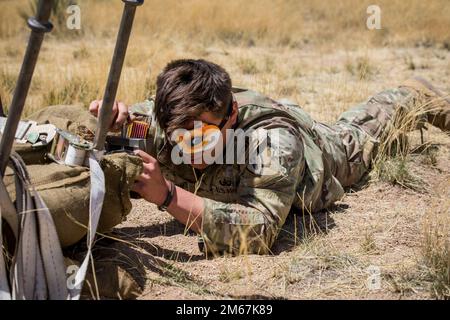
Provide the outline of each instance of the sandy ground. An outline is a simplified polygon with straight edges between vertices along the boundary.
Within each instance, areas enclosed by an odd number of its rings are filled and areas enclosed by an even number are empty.
[[[430,214],[449,215],[448,204],[450,193],[450,138],[437,130],[431,129],[425,133],[426,141],[435,142],[438,149],[434,166],[427,163],[427,154],[412,155],[411,169],[422,179],[426,192],[418,192],[381,182],[370,182],[354,190],[349,190],[341,202],[329,210],[317,213],[310,217],[304,217],[299,213],[292,213],[273,248],[273,254],[264,256],[255,255],[206,259],[198,248],[196,236],[188,232],[167,213],[159,212],[153,205],[141,200],[133,200],[133,209],[127,220],[116,228],[114,235],[128,242],[113,242],[107,245],[116,258],[126,262],[130,271],[144,288],[140,299],[189,299],[250,298],[305,299],[315,298],[400,299],[419,299],[432,297],[429,282],[422,272],[423,221]],[[332,122],[340,112],[381,89],[395,85],[414,74],[421,74],[450,93],[450,51],[431,48],[406,48],[402,49],[378,49],[366,51],[326,52],[306,51],[270,52],[279,59],[296,59],[308,67],[306,73],[299,76],[292,91],[284,94],[296,100],[308,111],[327,122]],[[369,59],[372,70],[369,78],[363,81],[351,73],[348,61],[356,61],[361,55]],[[223,52],[212,49],[209,58],[220,63]],[[374,284],[369,284],[373,271],[376,275]],[[414,66],[404,57],[412,57]],[[264,88],[260,81],[255,87]],[[334,102],[330,112],[325,111]]]

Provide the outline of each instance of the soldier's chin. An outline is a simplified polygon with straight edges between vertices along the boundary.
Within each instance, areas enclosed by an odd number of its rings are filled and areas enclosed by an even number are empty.
[[[203,164],[190,164],[194,169],[203,170],[209,166],[210,165],[206,164],[202,163]]]

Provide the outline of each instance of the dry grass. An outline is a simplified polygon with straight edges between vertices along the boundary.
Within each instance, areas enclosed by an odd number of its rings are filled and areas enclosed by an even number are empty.
[[[448,42],[450,25],[448,18],[450,9],[445,0],[436,0],[426,3],[416,0],[406,2],[398,0],[392,1],[383,0],[377,2],[382,11],[382,25],[385,29],[381,34],[368,32],[365,25],[367,15],[366,8],[373,2],[365,1],[347,0],[336,2],[273,0],[227,1],[189,0],[181,2],[174,0],[165,1],[147,0],[143,7],[139,9],[136,23],[142,26],[141,31],[134,32],[138,36],[144,36],[150,40],[160,39],[194,40],[209,44],[213,41],[220,41],[231,44],[259,45],[268,44],[296,47],[308,43],[342,43],[343,39],[348,46],[353,44],[349,38],[356,43],[417,43],[428,44]],[[117,13],[122,6],[120,1],[99,0],[95,1],[77,0],[83,11],[83,35],[88,36],[102,37],[114,35],[117,24]],[[1,11],[0,37],[16,37],[18,30],[25,30],[21,20],[16,18],[15,10],[28,12],[29,0],[3,0],[1,5],[7,9]],[[57,26],[62,26],[61,17],[57,15]]]
[[[436,203],[432,204],[424,218],[423,229],[423,236],[424,240],[422,248],[423,261],[423,266],[428,279],[431,283],[431,293],[434,298],[450,300],[450,201],[448,196],[447,200],[440,203]]]
[[[418,127],[422,127],[421,120],[431,108],[430,103],[422,104],[419,98],[416,104],[407,109],[403,105],[396,115],[389,130],[386,131],[379,146],[379,151],[374,161],[374,167],[371,173],[372,178],[383,181],[419,192],[435,193],[437,196],[428,205],[425,213],[421,220],[423,240],[420,247],[421,254],[413,271],[401,271],[401,280],[394,283],[395,290],[404,294],[406,290],[417,293],[415,288],[422,287],[429,287],[431,297],[439,299],[450,299],[450,223],[449,180],[445,180],[438,188],[425,179],[422,168],[418,164],[435,167],[437,163],[437,149],[432,147],[431,141],[422,142],[418,145],[413,146],[411,132]],[[363,244],[364,249],[371,248],[373,243],[372,236],[367,240],[367,235]],[[420,161],[413,161],[412,157],[417,155],[417,150],[420,157]]]
[[[447,0],[421,1],[377,1],[382,10],[382,31],[368,31],[365,26],[368,1],[292,1],[288,0],[212,1],[203,0],[169,1],[146,0],[144,6],[138,9],[117,97],[127,103],[137,102],[154,93],[156,74],[172,59],[189,57],[209,59],[222,65],[230,72],[235,85],[252,88],[275,98],[288,98],[297,102],[316,119],[332,124],[340,113],[379,90],[396,85],[419,70],[426,77],[450,91],[450,7]],[[164,232],[139,235],[141,250],[139,265],[144,264],[147,282],[144,298],[217,298],[217,291],[227,297],[341,298],[448,298],[448,242],[444,236],[449,234],[448,207],[442,190],[449,190],[448,183],[434,189],[436,181],[448,180],[448,138],[432,130],[426,134],[426,142],[441,145],[437,152],[429,150],[419,155],[410,152],[417,143],[417,136],[411,144],[403,145],[402,135],[412,124],[406,121],[395,127],[375,162],[374,180],[366,189],[348,195],[342,202],[350,207],[325,213],[325,223],[314,216],[298,215],[286,239],[276,243],[275,256],[251,256],[205,260],[199,254],[195,237],[187,235],[166,235],[166,224],[170,223],[168,216],[141,202],[135,202],[135,210],[120,228],[164,228]],[[26,104],[25,115],[50,104],[88,103],[102,94],[108,72],[123,2],[108,0],[79,0],[82,12],[82,31],[60,30],[61,22],[56,24],[59,31],[46,36]],[[20,8],[28,10],[28,1],[0,0],[0,95],[5,106],[10,103],[29,32],[19,14]],[[372,291],[367,288],[367,268],[372,265],[381,267],[383,283],[381,290]],[[150,253],[166,263],[154,267],[154,263],[143,263]],[[131,247],[122,243],[121,251],[125,255]]]
[[[410,142],[407,135],[418,128],[422,128],[426,120],[426,113],[430,111],[430,103],[422,103],[421,99],[416,100],[414,106],[407,102],[403,105],[397,106],[398,110],[390,126],[385,131],[377,148],[378,150],[374,160],[373,168],[371,172],[372,178],[394,184],[397,184],[403,187],[419,191],[426,191],[426,184],[412,168],[414,165],[411,161],[411,155],[412,151]]]
[[[183,57],[200,57],[218,60],[233,73],[236,84],[250,86],[274,96],[289,96],[298,99],[298,81],[286,80],[305,77],[314,70],[302,63],[301,51],[311,47],[325,54],[331,50],[370,47],[391,44],[447,47],[450,42],[450,12],[445,0],[436,0],[426,4],[420,1],[380,1],[383,31],[369,31],[365,26],[368,1],[337,1],[330,2],[277,0],[223,1],[190,0],[186,1],[148,1],[138,11],[119,92],[120,99],[129,102],[139,101],[154,92],[154,81],[157,74],[166,63],[172,59]],[[61,4],[52,17],[58,30],[46,37],[28,100],[26,112],[30,112],[47,104],[71,101],[86,103],[101,92],[105,83],[122,6],[121,1],[93,1],[79,0],[82,22],[80,31],[67,30],[64,26],[65,8]],[[14,80],[19,70],[28,30],[21,16],[32,11],[28,0],[15,1],[3,0],[0,4],[0,50],[7,53],[0,58],[2,66],[0,92],[7,105],[10,101]],[[378,72],[374,61],[366,54],[357,57],[348,56],[346,67],[350,74],[360,79],[373,78]],[[84,88],[82,93],[73,92],[70,86],[79,85],[81,81]],[[340,71],[335,66],[330,66],[328,72],[336,74]],[[339,86],[343,84],[341,80],[330,85]],[[284,57],[273,52],[287,52]],[[402,19],[398,19],[398,12],[402,12]],[[267,48],[263,53],[259,48]]]

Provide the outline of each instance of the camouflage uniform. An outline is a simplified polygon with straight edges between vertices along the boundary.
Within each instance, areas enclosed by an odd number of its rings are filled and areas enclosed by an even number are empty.
[[[181,187],[204,198],[204,206],[202,235],[209,251],[268,253],[289,213],[292,205],[303,212],[314,212],[328,207],[344,195],[344,188],[357,183],[368,170],[379,140],[399,106],[412,106],[418,98],[418,91],[404,86],[381,92],[362,104],[358,105],[343,113],[334,125],[328,125],[315,121],[298,105],[278,102],[256,92],[248,90],[234,89],[233,93],[239,108],[237,127],[245,130],[262,128],[279,134],[280,165],[275,171],[268,175],[255,174],[248,164],[212,164],[200,173],[187,164],[174,165],[170,159],[171,149],[161,129],[152,121],[150,137],[149,153],[158,159],[165,177]],[[146,102],[132,106],[131,111],[153,115],[153,101]],[[447,111],[442,129],[450,130],[448,121],[450,117]]]

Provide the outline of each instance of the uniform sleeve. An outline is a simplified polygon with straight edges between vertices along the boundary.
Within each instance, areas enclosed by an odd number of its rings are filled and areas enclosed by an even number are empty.
[[[264,254],[268,253],[287,217],[296,195],[296,188],[303,175],[305,163],[303,155],[303,144],[298,134],[287,128],[270,129],[270,136],[278,137],[277,141],[272,140],[270,148],[270,163],[263,166],[249,164],[243,166],[237,193],[238,200],[233,203],[225,203],[205,198],[204,203],[203,223],[202,234],[208,252],[229,252],[234,254],[251,253]]]

